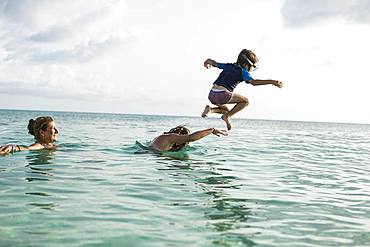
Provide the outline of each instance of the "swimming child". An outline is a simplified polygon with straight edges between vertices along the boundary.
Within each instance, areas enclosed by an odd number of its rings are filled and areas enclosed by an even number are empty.
[[[58,134],[55,123],[52,117],[48,116],[42,116],[44,117],[39,117],[35,119],[30,119],[29,121],[28,128],[29,134],[33,135],[35,139],[35,143],[28,146],[23,146],[12,144],[8,144],[0,147],[0,154],[4,154],[13,153],[19,151],[29,150],[52,149],[56,149],[56,145],[53,143],[57,140]]]
[[[189,143],[203,138],[211,134],[218,136],[222,135],[227,136],[226,130],[219,130],[214,128],[210,128],[190,133],[190,130],[185,127],[181,125],[171,129],[167,132],[165,132],[161,135],[157,136],[151,143],[149,146],[152,149],[158,151],[179,151]]]
[[[204,63],[204,65],[207,69],[211,67],[216,67],[223,70],[222,71],[219,76],[213,84],[208,97],[211,103],[217,106],[212,108],[208,104],[205,108],[201,116],[206,117],[211,113],[223,114],[221,118],[225,121],[228,131],[232,128],[230,118],[249,104],[247,97],[234,93],[233,91],[238,84],[242,81],[252,84],[254,86],[265,85],[270,84],[280,88],[282,87],[282,82],[275,80],[269,80],[253,79],[250,73],[258,68],[258,63],[259,61],[257,57],[251,50],[243,49],[238,56],[236,63],[219,63],[211,59],[207,59]],[[226,104],[235,104],[233,108],[229,110]]]

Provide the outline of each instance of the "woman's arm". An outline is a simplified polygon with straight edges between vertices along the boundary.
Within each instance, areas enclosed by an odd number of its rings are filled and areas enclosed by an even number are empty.
[[[164,134],[159,136],[152,141],[150,145],[151,148],[160,151],[166,151],[170,149],[173,144],[177,144],[180,145],[189,142],[195,141],[200,139],[208,135],[213,134],[218,136],[222,135],[226,136],[228,131],[215,129],[213,128],[208,128],[210,129],[200,130],[188,135],[181,135],[172,133],[170,134]]]
[[[24,150],[22,149],[24,148],[18,145],[12,144],[8,144],[2,147],[0,147],[0,154],[14,153],[13,152]]]
[[[220,130],[213,128],[210,128],[198,131],[197,131],[191,134],[187,135],[170,134],[168,137],[169,137],[169,142],[172,143],[183,144],[183,143],[196,141],[203,138],[208,135],[213,134],[218,136],[222,135],[227,136],[227,132],[224,130]]]
[[[256,79],[254,80],[249,80],[249,81],[253,86],[266,85],[270,84],[280,88],[283,86],[282,82],[275,80],[266,80]]]
[[[12,153],[20,151],[31,150],[38,150],[46,148],[42,145],[38,143],[34,143],[27,147],[22,146],[13,144],[8,144],[2,147],[0,147],[0,154],[5,154]]]

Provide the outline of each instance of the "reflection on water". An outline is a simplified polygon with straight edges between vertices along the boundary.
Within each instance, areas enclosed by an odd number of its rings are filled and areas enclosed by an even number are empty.
[[[53,203],[31,203],[27,204],[27,205],[31,206],[45,210],[53,210],[55,208],[55,204]]]
[[[40,181],[46,181],[50,180],[44,176],[52,176],[51,171],[54,169],[49,166],[53,164],[53,160],[55,159],[55,150],[43,149],[45,150],[40,150],[30,151],[26,156],[27,162],[28,160],[28,165],[25,166],[31,170],[25,171],[31,175],[41,175],[43,176],[30,177],[26,177],[26,180],[30,182],[37,180]]]
[[[204,190],[206,194],[212,196],[210,207],[206,209],[205,216],[206,218],[210,219],[210,224],[215,231],[219,232],[223,232],[222,238],[213,241],[214,244],[223,245],[235,244],[235,242],[240,242],[247,246],[252,246],[256,244],[245,236],[245,235],[233,232],[239,226],[246,223],[251,213],[251,209],[245,206],[246,199],[233,198],[225,191],[239,189],[239,186],[235,184],[236,177],[223,175],[220,173],[212,171],[212,175],[196,180],[198,185]]]
[[[205,217],[209,227],[219,233],[217,239],[212,241],[213,244],[223,246],[232,246],[236,243],[244,244],[242,246],[253,246],[257,244],[251,240],[244,234],[237,232],[238,228],[245,227],[251,214],[251,209],[246,206],[248,200],[244,198],[234,198],[226,191],[239,190],[241,185],[236,183],[237,177],[233,176],[228,176],[221,173],[216,167],[222,165],[215,162],[209,162],[201,164],[192,164],[188,162],[179,162],[176,158],[171,161],[170,159],[165,159],[171,162],[167,169],[161,169],[159,170],[176,171],[175,173],[171,173],[170,175],[177,178],[181,176],[181,172],[184,171],[183,177],[189,177],[189,171],[192,171],[194,182],[195,185],[211,197],[208,202],[203,202],[200,206],[203,208]],[[177,204],[181,207],[185,204]]]
[[[29,182],[38,181],[47,181],[50,179],[46,178],[41,178],[29,177],[24,178]],[[43,174],[46,175],[48,174]]]
[[[29,195],[44,196],[50,196],[50,194],[42,192],[26,192],[25,194]]]
[[[31,151],[26,155],[26,159],[29,163],[25,166],[30,169],[26,171],[27,175],[24,179],[28,182],[31,182],[35,184],[35,188],[39,189],[38,187],[39,183],[42,183],[50,181],[50,177],[53,177],[52,172],[54,169],[50,167],[54,164],[56,150],[44,149],[40,150]],[[34,191],[33,187],[29,188],[33,191],[25,192],[25,195],[32,196],[28,199],[33,201],[27,204],[28,206],[35,207],[44,210],[52,210],[55,208],[55,204],[49,201],[45,202],[44,199],[51,200],[48,198],[53,196],[52,195],[43,191],[38,191]]]
[[[48,149],[41,149],[43,150],[38,150],[30,151],[26,157],[27,161],[28,159],[29,166],[34,165],[40,165],[53,164],[53,159],[54,161],[55,157],[56,150]]]
[[[156,155],[160,155],[165,157],[169,159],[184,160],[189,160],[190,158],[188,154],[184,152],[163,152],[165,153],[158,154]]]

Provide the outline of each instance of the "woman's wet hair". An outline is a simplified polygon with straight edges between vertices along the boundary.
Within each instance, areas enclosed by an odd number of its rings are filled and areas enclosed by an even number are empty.
[[[169,131],[164,133],[164,134],[168,134],[173,133],[181,135],[186,135],[190,133],[190,130],[184,126],[183,125],[179,125],[181,126],[178,126],[169,130]]]
[[[180,125],[181,126],[178,126],[169,130],[168,132],[164,132],[164,134],[170,134],[172,133],[182,135],[186,135],[190,134],[190,130],[184,126]],[[175,143],[175,145],[174,143],[169,151],[177,151],[181,150],[185,145],[186,147],[186,143],[179,144]]]
[[[46,131],[48,127],[49,123],[55,121],[49,116],[42,116],[44,117],[39,117],[35,119],[30,119],[29,121],[28,128],[29,134],[33,135],[37,141],[40,137],[40,130]]]
[[[253,63],[255,64],[259,61],[257,57],[252,51],[247,49],[244,49],[239,53],[238,58],[236,64],[241,65],[239,66],[244,66],[245,64],[249,64],[248,59]]]

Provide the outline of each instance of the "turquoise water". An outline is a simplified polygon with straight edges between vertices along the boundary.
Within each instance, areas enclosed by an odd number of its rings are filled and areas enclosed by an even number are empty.
[[[7,143],[29,144],[34,141],[27,133],[27,119],[42,115],[53,115],[60,133],[57,151],[47,150],[17,153],[0,157],[0,246],[370,246],[370,125],[250,120],[233,120],[234,128],[227,137],[210,136],[192,144],[185,152],[162,155],[150,153],[140,146],[175,125],[186,124],[192,131],[209,127],[223,127],[223,123],[217,118],[165,117],[161,116],[17,111],[0,110],[0,145]]]

